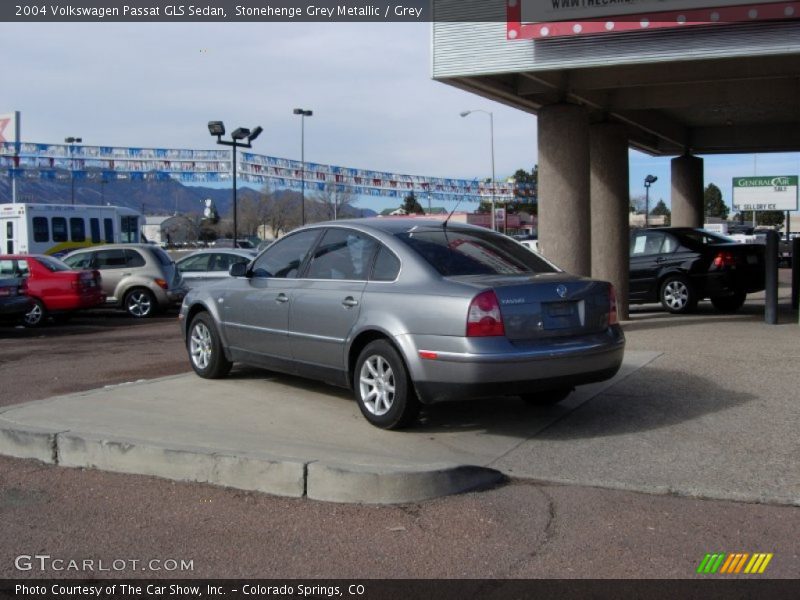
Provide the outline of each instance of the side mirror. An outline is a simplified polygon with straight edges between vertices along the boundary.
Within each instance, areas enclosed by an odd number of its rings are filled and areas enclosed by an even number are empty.
[[[248,269],[248,263],[236,263],[230,266],[229,273],[232,277],[246,277]]]

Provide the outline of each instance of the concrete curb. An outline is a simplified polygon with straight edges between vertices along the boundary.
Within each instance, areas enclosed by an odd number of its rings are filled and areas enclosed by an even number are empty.
[[[200,482],[281,496],[337,502],[385,504],[414,502],[489,487],[505,480],[504,475],[493,469],[473,466],[427,465],[418,469],[338,465],[251,453],[227,453],[200,447],[176,445],[169,446],[127,438],[113,438],[100,434],[69,431],[57,431],[16,424],[0,418],[0,454],[21,458],[30,458],[54,465],[152,476],[181,481]]]
[[[465,466],[431,465],[427,470],[419,470],[376,468],[351,465],[332,465],[314,462],[308,465],[307,496],[312,499],[334,502],[384,504],[413,502],[490,487],[505,480],[505,476],[497,470],[475,466]]]

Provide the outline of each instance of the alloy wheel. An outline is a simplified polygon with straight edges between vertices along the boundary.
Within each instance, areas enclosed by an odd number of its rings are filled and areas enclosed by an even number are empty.
[[[212,337],[209,329],[203,322],[197,322],[192,330],[189,350],[192,361],[197,368],[202,370],[208,368],[210,362],[212,357]]]
[[[361,398],[366,409],[373,415],[381,416],[387,413],[392,407],[395,397],[395,375],[389,363],[382,355],[372,355],[363,363],[359,377]]]
[[[152,302],[149,293],[144,291],[134,291],[129,296],[127,303],[127,309],[130,314],[135,317],[145,317],[149,315],[152,309]]]
[[[689,300],[689,290],[685,283],[679,280],[674,280],[667,283],[664,287],[663,294],[664,301],[672,310],[679,310],[685,307]]]

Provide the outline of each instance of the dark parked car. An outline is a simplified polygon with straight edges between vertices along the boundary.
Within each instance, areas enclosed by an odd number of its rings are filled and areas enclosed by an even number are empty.
[[[27,293],[33,301],[33,305],[25,316],[24,324],[29,327],[37,327],[43,324],[49,315],[62,320],[77,310],[95,307],[105,302],[105,295],[102,290],[100,272],[88,270],[75,271],[60,260],[46,255],[0,255],[0,278],[11,275],[27,278]]]
[[[411,423],[421,403],[515,395],[533,403],[550,404],[565,399],[576,385],[606,380],[614,375],[622,363],[625,340],[617,319],[615,293],[610,283],[568,275],[508,237],[479,227],[422,220],[373,218],[317,224],[301,228],[275,242],[251,263],[233,265],[229,279],[190,291],[182,305],[180,317],[192,368],[203,378],[225,377],[234,361],[301,375],[353,389],[363,416],[375,426],[392,429]]]
[[[33,300],[27,294],[26,283],[24,279],[20,277],[4,277],[0,279],[0,322],[17,324],[22,323],[25,316],[33,306]]]
[[[631,234],[630,255],[630,283],[629,298],[631,303],[661,302],[664,308],[673,313],[684,313],[692,311],[700,299],[709,298],[716,309],[725,312],[734,312],[742,306],[748,293],[764,290],[765,279],[764,246],[760,244],[748,244],[738,243],[726,237],[700,229],[686,228],[634,229]]]

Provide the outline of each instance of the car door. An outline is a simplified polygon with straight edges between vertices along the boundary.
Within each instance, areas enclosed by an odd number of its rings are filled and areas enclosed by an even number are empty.
[[[110,248],[93,252],[93,259],[90,268],[99,270],[101,274],[103,290],[106,293],[108,302],[118,302],[122,301],[121,296],[124,290],[119,290],[119,285],[123,278],[131,276],[129,261],[125,248]]]
[[[307,269],[294,291],[291,303],[289,326],[293,358],[303,369],[310,370],[314,376],[326,378],[325,371],[330,372],[332,378],[336,378],[335,371],[342,371],[345,364],[344,355],[348,338],[359,316],[362,299],[374,253],[378,247],[378,242],[370,236],[349,228],[332,227],[326,230],[310,259]]]
[[[197,287],[201,283],[207,281],[211,254],[209,253],[202,253],[187,257],[177,263],[177,267],[180,272],[183,279],[189,288]]]
[[[290,303],[293,293],[298,284],[298,277],[320,233],[319,228],[288,235],[277,242],[259,256],[251,267],[247,277],[236,278],[214,293],[220,306],[221,325],[231,350],[239,359],[285,370],[291,355],[291,350],[288,331]]]
[[[645,301],[657,299],[656,281],[664,259],[660,254],[665,236],[663,232],[651,230],[640,230],[632,233],[630,248],[630,267],[629,296],[631,301]]]

